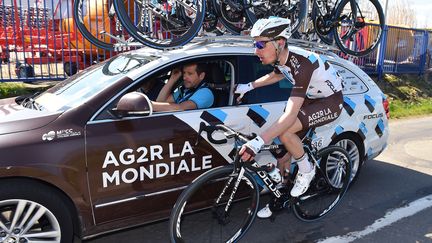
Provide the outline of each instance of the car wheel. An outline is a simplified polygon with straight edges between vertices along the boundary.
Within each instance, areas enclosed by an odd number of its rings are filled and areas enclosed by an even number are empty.
[[[0,242],[65,242],[69,243],[73,241],[73,225],[69,207],[65,201],[64,197],[55,191],[40,183],[36,182],[30,184],[17,180],[7,180],[5,181],[0,181]]]
[[[354,136],[348,135],[344,135],[337,137],[331,144],[339,146],[345,149],[348,153],[350,157],[351,161],[351,173],[352,171],[351,180],[351,184],[354,183],[358,176],[360,172],[363,161],[364,161],[363,156],[362,147],[360,147],[360,144],[358,140]]]

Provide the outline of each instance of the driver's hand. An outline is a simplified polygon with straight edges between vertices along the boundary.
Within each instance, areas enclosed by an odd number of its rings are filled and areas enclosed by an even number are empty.
[[[247,84],[238,84],[234,92],[235,94],[239,94],[239,97],[237,98],[237,102],[240,102],[242,98],[245,94],[251,90],[255,89],[254,88],[251,81]]]
[[[181,77],[182,73],[181,69],[179,68],[175,68],[171,71],[170,78],[171,80],[175,80],[176,81]]]
[[[259,136],[258,136],[244,144],[240,150],[239,153],[241,155],[241,159],[244,161],[249,161],[253,159],[260,150],[261,148],[264,144],[265,143],[263,139]]]

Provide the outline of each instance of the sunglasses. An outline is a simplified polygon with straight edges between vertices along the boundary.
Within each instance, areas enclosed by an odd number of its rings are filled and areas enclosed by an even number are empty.
[[[265,48],[267,43],[273,41],[273,39],[265,41],[256,41],[254,42],[254,46],[255,48],[260,49],[260,50]]]

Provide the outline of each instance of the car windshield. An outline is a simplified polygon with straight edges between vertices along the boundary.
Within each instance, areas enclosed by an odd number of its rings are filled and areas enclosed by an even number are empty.
[[[121,54],[106,61],[92,66],[65,80],[41,94],[35,100],[36,103],[45,110],[52,111],[63,111],[84,103],[92,97],[122,78],[129,72],[159,58],[158,56],[141,54],[138,54]]]

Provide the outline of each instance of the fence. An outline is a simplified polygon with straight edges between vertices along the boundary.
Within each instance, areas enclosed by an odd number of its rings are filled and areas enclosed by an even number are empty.
[[[62,80],[79,70],[110,57],[116,53],[98,50],[83,38],[75,27],[72,17],[72,0],[0,0],[0,82],[15,81],[22,81],[29,82],[45,80]],[[384,35],[379,49],[364,57],[341,56],[354,62],[369,74],[376,74],[380,76],[384,73],[411,73],[422,74],[427,67],[431,66],[429,50],[432,46],[428,31],[386,26],[384,30]],[[105,4],[106,0],[97,0]]]
[[[385,26],[384,30],[384,34],[380,44],[379,48],[370,54],[364,57],[345,57],[355,63],[365,71],[370,74],[377,74],[380,78],[383,73],[391,73],[395,74],[400,73],[404,73],[423,74],[429,62],[430,56],[431,40],[429,40],[429,33],[425,30],[414,29],[390,26]]]

